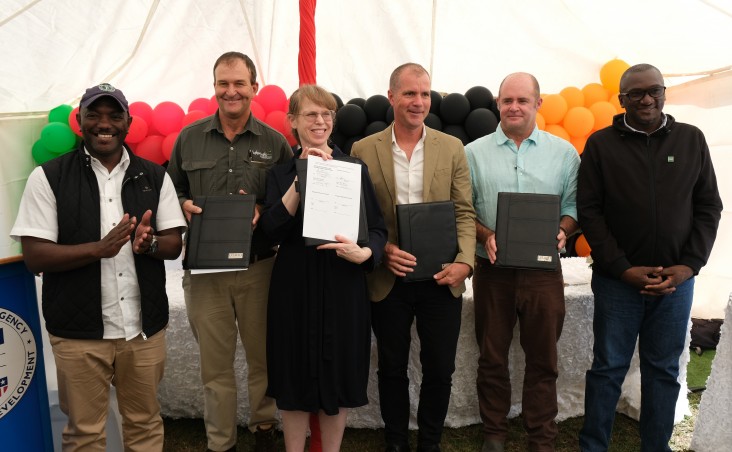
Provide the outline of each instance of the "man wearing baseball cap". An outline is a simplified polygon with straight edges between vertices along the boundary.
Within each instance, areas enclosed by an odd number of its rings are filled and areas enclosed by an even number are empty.
[[[33,273],[43,273],[42,308],[56,363],[60,408],[69,418],[63,433],[63,451],[104,451],[106,447],[106,417],[108,409],[110,384],[116,385],[125,451],[163,451],[163,423],[157,398],[157,386],[162,378],[166,355],[165,331],[168,321],[168,301],[166,296],[164,259],[175,259],[180,254],[185,223],[172,182],[163,167],[134,155],[123,143],[132,121],[124,94],[110,84],[104,83],[87,89],[81,100],[77,116],[83,139],[78,149],[47,162],[33,171],[28,179],[11,237],[21,242],[26,265]]]

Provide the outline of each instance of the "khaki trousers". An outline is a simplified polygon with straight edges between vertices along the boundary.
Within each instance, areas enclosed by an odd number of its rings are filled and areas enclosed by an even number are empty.
[[[49,335],[57,369],[60,410],[68,416],[68,422],[62,433],[62,448],[64,452],[79,451],[106,451],[106,424],[109,402],[110,383],[115,385],[122,422],[122,433],[125,451],[153,452],[163,450],[164,428],[157,396],[158,385],[163,377],[166,354],[165,329],[146,340],[139,336],[128,342],[124,339],[102,340],[68,339]]]
[[[238,334],[244,346],[248,369],[248,389],[250,410],[249,429],[254,432],[258,425],[275,424],[276,405],[272,399],[265,396],[267,385],[266,340],[267,304],[270,278],[275,258],[269,258],[251,264],[248,270],[241,271],[195,274],[186,271],[183,280],[184,294],[189,322],[200,349],[201,378],[204,392],[204,417],[209,449],[217,451],[227,450],[235,445],[237,440],[237,393],[234,362]]]

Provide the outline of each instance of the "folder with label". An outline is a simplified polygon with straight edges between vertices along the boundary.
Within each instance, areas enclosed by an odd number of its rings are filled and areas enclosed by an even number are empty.
[[[414,271],[406,274],[404,281],[414,281],[431,280],[435,274],[441,271],[444,266],[453,262],[458,252],[456,221],[454,203],[449,201],[406,204],[396,206],[398,236],[400,249],[408,252],[416,257],[417,263]]]
[[[497,266],[504,267],[546,270],[554,270],[558,269],[559,257],[557,246],[557,235],[559,231],[560,209],[560,197],[556,195],[528,193],[516,193],[500,192],[498,196],[496,228]]]
[[[200,196],[194,198],[194,204],[202,208],[202,214],[192,215],[186,248],[185,264],[187,269],[220,269],[245,268],[249,267],[252,238],[252,222],[255,210],[256,196],[252,194],[238,195]]]

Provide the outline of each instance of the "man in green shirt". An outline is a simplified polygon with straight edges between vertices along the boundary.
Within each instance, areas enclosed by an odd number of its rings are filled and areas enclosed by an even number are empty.
[[[264,395],[267,388],[266,335],[267,296],[275,252],[264,235],[256,228],[259,208],[255,217],[249,270],[194,274],[186,269],[183,280],[184,295],[189,321],[200,350],[200,363],[205,405],[204,416],[209,450],[220,451],[235,450],[237,438],[237,393],[234,369],[234,361],[238,331],[245,349],[248,368],[248,390],[250,409],[249,427],[256,437],[256,450],[275,450],[273,439],[276,407],[273,400]],[[203,211],[192,202],[199,195],[235,195],[241,193],[256,194],[259,205],[264,201],[266,172],[274,165],[289,160],[293,154],[284,136],[251,115],[251,101],[258,89],[255,66],[250,58],[238,52],[228,52],[219,57],[214,66],[214,88],[219,107],[216,114],[193,123],[182,130],[175,144],[168,168],[186,219]]]

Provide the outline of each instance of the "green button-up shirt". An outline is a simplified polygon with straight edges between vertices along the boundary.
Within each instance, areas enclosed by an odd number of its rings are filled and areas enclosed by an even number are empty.
[[[292,151],[284,136],[251,115],[243,131],[230,142],[225,136],[217,113],[193,123],[182,130],[175,143],[168,167],[168,172],[174,184],[180,203],[198,196],[237,194],[241,188],[247,193],[256,194],[259,204],[264,202],[267,170],[272,166],[289,160],[292,156]]]

